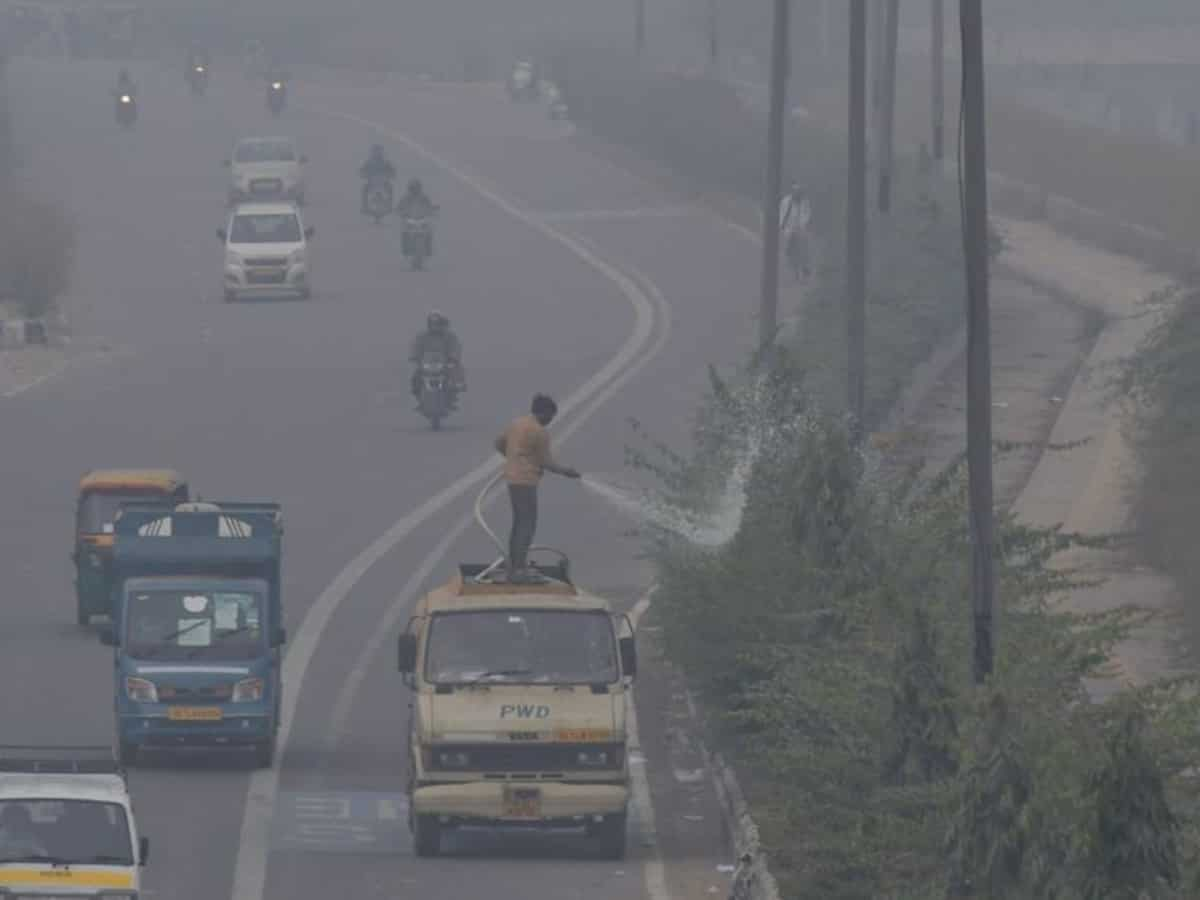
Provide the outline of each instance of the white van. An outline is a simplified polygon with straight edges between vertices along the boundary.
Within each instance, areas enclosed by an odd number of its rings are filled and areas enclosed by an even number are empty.
[[[150,855],[148,838],[139,837],[125,776],[110,747],[0,747],[0,893],[17,897],[103,897],[107,900],[138,900],[141,870]]]
[[[225,165],[231,169],[229,201],[232,205],[242,201],[261,200],[283,200],[303,205],[305,190],[303,167],[308,159],[299,153],[293,139],[285,137],[254,137],[238,141]]]
[[[248,296],[296,296],[306,299],[311,296],[308,250],[308,241],[314,234],[314,228],[304,226],[299,209],[291,203],[250,203],[237,206],[230,214],[226,228],[218,229],[217,234],[225,249],[224,272],[224,298],[229,302]]]

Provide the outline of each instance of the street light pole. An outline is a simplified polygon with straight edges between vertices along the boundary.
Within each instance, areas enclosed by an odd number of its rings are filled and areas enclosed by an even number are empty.
[[[847,253],[847,365],[848,409],[856,434],[861,433],[865,404],[865,314],[867,283],[867,180],[866,141],[867,119],[867,0],[849,0],[849,65],[850,85],[848,111]]]
[[[719,19],[718,0],[709,0],[708,11],[708,25],[709,63],[714,74],[719,70]]]
[[[887,0],[886,26],[886,41],[884,57],[883,90],[879,144],[879,183],[878,208],[881,213],[889,213],[891,204],[894,149],[894,128],[899,18],[899,0]]]
[[[932,54],[932,158],[940,163],[944,158],[944,121],[945,117],[944,76],[945,65],[944,60],[944,0],[931,0]]]
[[[779,211],[782,189],[782,166],[788,62],[790,0],[774,0],[769,121],[768,125],[767,164],[763,198],[763,244],[760,309],[760,348],[764,349],[774,340],[778,325],[778,293],[780,242]]]
[[[976,684],[984,684],[993,673],[995,649],[994,626],[994,602],[992,432],[989,284],[989,246],[984,63],[982,0],[961,0],[964,131],[963,162],[965,230],[965,252],[967,267],[967,442],[969,509],[971,544],[971,588],[974,640],[973,674]]]
[[[639,59],[643,58],[645,47],[645,30],[646,0],[635,0],[635,46],[636,54]]]

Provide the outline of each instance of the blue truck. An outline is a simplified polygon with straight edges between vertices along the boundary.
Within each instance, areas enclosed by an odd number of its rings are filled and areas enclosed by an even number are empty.
[[[281,705],[280,665],[286,636],[282,617],[281,584],[282,513],[277,503],[195,502],[173,506],[162,503],[123,503],[114,525],[112,625],[101,632],[101,642],[114,648],[116,723],[121,763],[132,766],[145,748],[238,748],[252,750],[257,766],[270,767],[274,760]]]

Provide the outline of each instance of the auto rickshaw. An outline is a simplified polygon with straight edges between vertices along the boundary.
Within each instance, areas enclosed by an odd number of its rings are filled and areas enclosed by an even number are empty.
[[[75,543],[72,559],[76,569],[77,623],[86,627],[94,615],[109,615],[111,606],[111,558],[114,536],[113,522],[122,503],[161,501],[172,506],[189,501],[189,487],[178,472],[170,470],[112,469],[91,471],[81,478],[76,510]]]

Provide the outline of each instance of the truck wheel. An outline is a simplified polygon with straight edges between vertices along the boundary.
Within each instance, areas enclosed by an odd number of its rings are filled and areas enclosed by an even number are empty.
[[[414,842],[417,857],[435,857],[441,854],[441,824],[436,816],[426,815],[414,815]]]
[[[121,741],[118,748],[118,761],[123,767],[130,768],[136,765],[138,757],[138,747],[136,743]]]
[[[271,768],[274,763],[276,744],[275,738],[273,737],[255,746],[254,751],[254,761],[256,768],[267,769]]]
[[[621,860],[625,858],[626,847],[627,815],[623,813],[604,817],[602,822],[598,823],[591,832],[592,836],[596,839],[599,851],[602,857],[607,860]]]

